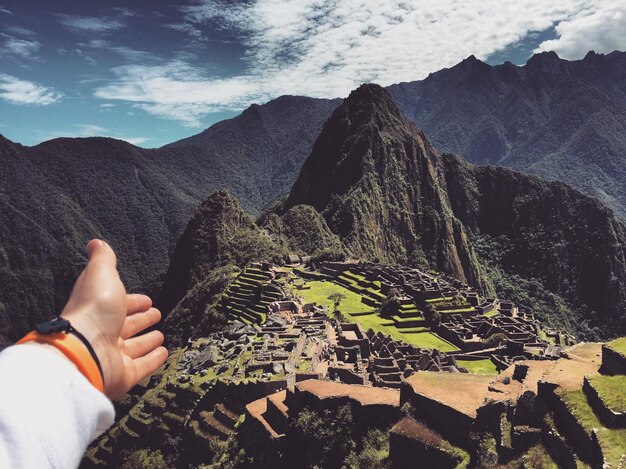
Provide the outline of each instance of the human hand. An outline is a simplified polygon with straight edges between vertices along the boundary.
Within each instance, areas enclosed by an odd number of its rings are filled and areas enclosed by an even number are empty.
[[[78,278],[61,316],[71,322],[72,326],[88,339],[100,361],[103,373],[105,394],[112,399],[119,398],[140,381],[152,374],[164,363],[168,355],[167,350],[161,346],[165,337],[160,331],[154,331],[135,337],[138,333],[155,324],[160,320],[161,314],[156,308],[152,308],[152,301],[147,295],[127,294],[116,268],[116,257],[111,247],[105,242],[98,240],[91,240],[87,245],[89,260],[85,268]]]

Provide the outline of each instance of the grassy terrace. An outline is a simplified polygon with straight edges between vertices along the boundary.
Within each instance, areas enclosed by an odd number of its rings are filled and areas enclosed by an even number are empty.
[[[620,462],[623,454],[626,454],[626,429],[609,429],[604,427],[589,405],[585,395],[582,390],[576,390],[572,391],[562,391],[560,394],[570,411],[581,425],[589,432],[593,429],[597,429],[599,442],[602,448],[604,456],[610,467],[619,467]]]
[[[456,361],[458,365],[463,367],[467,369],[470,373],[490,375],[497,375],[498,373],[497,369],[495,365],[490,359],[472,360],[457,360]]]
[[[447,314],[462,313],[466,313],[473,312],[475,309],[472,307],[468,308],[462,308],[451,310],[437,310],[442,314]]]
[[[347,320],[360,323],[366,329],[370,328],[375,331],[379,331],[396,339],[423,348],[434,348],[443,351],[455,351],[459,348],[428,331],[426,327],[413,327],[398,329],[392,320],[386,319],[373,312],[372,308],[361,302],[361,296],[341,286],[330,282],[318,281],[311,281],[305,283],[310,289],[297,291],[306,303],[312,302],[322,306],[326,306],[332,311],[334,307],[333,302],[327,298],[332,293],[338,292],[343,294],[347,297],[341,303],[339,309],[343,312]],[[368,312],[372,314],[358,314]]]
[[[498,312],[495,308],[494,310],[488,312],[484,314],[484,317],[492,317],[498,314]]]
[[[336,292],[344,294],[346,298],[341,303],[339,308],[342,312],[355,313],[372,311],[372,308],[361,302],[361,296],[340,285],[324,281],[311,281],[305,283],[305,287],[311,287],[307,290],[300,290],[296,293],[303,298],[306,303],[315,303],[321,306],[326,306],[332,311],[334,308],[333,302],[327,298],[329,295]]]
[[[592,386],[597,392],[602,401],[612,410],[616,412],[626,412],[626,376],[622,375],[614,376],[607,376],[600,375],[588,379]]]
[[[444,301],[449,301],[453,299],[453,297],[440,297],[438,298],[426,299],[425,302],[428,303],[438,303]]]
[[[606,344],[608,347],[624,355],[626,355],[626,337],[622,337]]]

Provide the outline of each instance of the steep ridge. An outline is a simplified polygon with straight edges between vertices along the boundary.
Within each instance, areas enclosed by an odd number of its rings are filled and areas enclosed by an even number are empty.
[[[61,139],[28,149],[4,140],[0,143],[1,186],[0,193],[0,300],[0,345],[4,339],[16,339],[36,323],[59,312],[85,259],[84,244],[94,236],[109,240],[119,254],[119,263],[124,279],[130,288],[137,288],[141,280],[151,280],[161,269],[168,256],[175,228],[183,224],[189,199],[185,194],[173,190],[166,175],[150,169],[146,156],[139,150],[127,143],[108,139],[87,139],[76,141]]]
[[[220,295],[236,276],[239,267],[255,259],[269,259],[273,256],[281,256],[281,250],[263,230],[259,229],[231,195],[222,190],[214,193],[199,206],[177,244],[157,304],[166,319],[163,329],[169,347],[179,347],[184,345],[190,337],[202,337],[225,326],[228,318],[219,304]]]
[[[439,183],[439,155],[420,131],[403,118],[387,92],[377,85],[367,85],[355,90],[327,121],[285,204],[285,209],[301,204],[311,205],[322,213],[331,230],[339,236],[350,253],[357,257],[404,263],[412,259],[427,263],[485,290],[487,285],[465,229],[453,215],[445,193]]]
[[[597,197],[614,210],[623,221],[626,216],[626,53],[616,51],[606,55],[589,52],[583,60],[571,61],[560,59],[553,51],[535,55],[523,66],[516,66],[509,62],[493,67],[471,56],[453,67],[432,73],[424,80],[394,85],[387,88],[404,115],[425,131],[435,146],[441,150],[463,155],[472,163],[495,164],[566,182],[587,194]]]
[[[540,313],[553,314],[539,299],[549,293],[568,306],[566,313],[575,326],[597,327],[595,334],[609,336],[626,330],[624,310],[626,295],[626,230],[613,214],[597,200],[584,195],[566,185],[496,167],[475,167],[453,155],[442,155],[433,148],[424,135],[404,119],[386,91],[376,85],[364,85],[351,94],[326,123],[282,210],[301,204],[310,204],[322,214],[331,230],[339,236],[349,253],[358,258],[376,258],[389,262],[406,262],[417,256],[438,268],[485,290],[491,280],[483,273],[483,264],[497,270],[511,281],[539,282],[525,292],[521,302]],[[484,247],[477,256],[474,245],[477,241]]]
[[[107,138],[57,139],[32,147],[23,147],[0,136],[0,310],[0,347],[24,333],[38,321],[60,310],[85,259],[84,245],[91,237],[101,237],[109,241],[117,251],[122,276],[130,288],[157,291],[177,239],[197,204],[215,189],[227,188],[238,197],[248,212],[257,213],[287,192],[323,123],[336,105],[334,101],[285,96],[262,106],[253,105],[238,117],[218,123],[200,135],[158,150],[145,150],[121,141]]]
[[[479,252],[491,258],[490,265],[495,265],[508,274],[539,281],[547,290],[565,299],[578,312],[569,320],[589,323],[590,327],[599,327],[599,336],[609,337],[626,330],[626,229],[610,210],[594,198],[583,195],[566,184],[543,179],[492,166],[476,167],[453,155],[444,155],[442,159],[445,169],[447,189],[455,215],[486,245]]]

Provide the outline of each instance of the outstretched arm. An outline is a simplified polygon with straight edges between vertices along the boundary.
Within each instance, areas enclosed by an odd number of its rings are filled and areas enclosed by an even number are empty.
[[[116,256],[108,244],[93,239],[87,246],[89,261],[76,283],[69,300],[61,315],[90,342],[101,364],[104,383],[104,394],[95,388],[66,356],[52,345],[34,342],[13,346],[0,353],[0,467],[77,467],[89,443],[113,423],[114,411],[110,400],[120,397],[141,380],[153,373],[162,365],[167,357],[167,350],[161,346],[164,337],[158,330],[139,336],[135,335],[160,321],[160,312],[152,307],[151,300],[145,295],[127,294],[116,269]]]

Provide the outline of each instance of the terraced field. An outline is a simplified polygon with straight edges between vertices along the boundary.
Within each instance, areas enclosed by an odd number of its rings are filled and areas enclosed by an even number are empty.
[[[437,349],[445,352],[458,350],[458,348],[430,331],[426,324],[422,314],[412,302],[402,305],[398,314],[390,319],[383,318],[375,312],[384,296],[380,290],[380,281],[370,281],[358,274],[345,271],[333,281],[322,281],[316,280],[302,282],[303,289],[295,291],[306,303],[315,303],[319,305],[328,307],[331,312],[334,308],[333,302],[327,298],[333,293],[342,293],[346,298],[339,304],[339,309],[348,321],[360,323],[364,328],[379,331],[393,338],[422,348]],[[369,303],[364,303],[363,298]]]
[[[219,306],[222,310],[228,314],[231,319],[238,319],[249,324],[256,324],[265,322],[267,308],[270,303],[281,299],[282,293],[278,287],[270,282],[273,278],[271,273],[267,272],[255,267],[248,267],[230,284],[227,290],[222,296]]]
[[[607,428],[599,418],[591,407],[585,394],[582,390],[575,390],[571,391],[564,391],[559,393],[568,410],[589,436],[590,441],[592,439],[591,434],[595,431],[606,463],[610,465],[609,467],[622,467],[626,460],[626,428]],[[620,389],[613,389],[613,393],[624,393],[624,388]]]
[[[498,371],[496,366],[490,359],[472,360],[465,360],[457,359],[457,364],[467,369],[470,373],[483,374],[488,374],[497,375]]]

